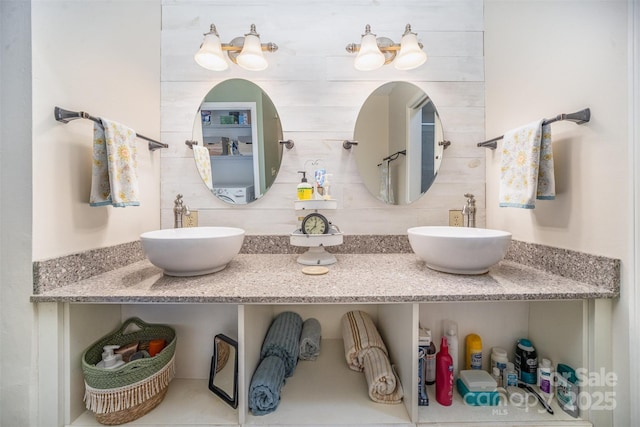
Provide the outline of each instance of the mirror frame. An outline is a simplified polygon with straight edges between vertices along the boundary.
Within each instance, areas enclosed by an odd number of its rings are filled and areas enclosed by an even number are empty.
[[[238,345],[236,341],[223,334],[217,334],[214,338],[213,353],[210,370],[208,388],[215,394],[222,399],[222,400],[233,408],[236,409],[238,405]],[[234,348],[234,366],[233,389],[233,396],[231,396],[224,390],[214,385],[214,382],[217,370],[218,345],[217,344],[218,340],[224,342],[233,348]]]

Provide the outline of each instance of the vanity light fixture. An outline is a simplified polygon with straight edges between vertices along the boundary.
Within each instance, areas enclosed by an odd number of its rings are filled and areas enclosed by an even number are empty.
[[[352,53],[358,53],[355,59],[354,64],[355,68],[362,71],[368,71],[377,69],[386,64],[393,62],[396,69],[401,70],[410,70],[418,67],[426,62],[427,56],[423,50],[423,46],[417,39],[417,34],[412,32],[410,24],[406,25],[404,34],[402,36],[400,44],[396,44],[391,39],[384,37],[377,37],[371,31],[370,25],[367,24],[360,44],[350,43],[346,48],[347,52]]]
[[[279,48],[275,43],[261,43],[254,24],[251,25],[250,32],[241,37],[236,37],[229,43],[221,43],[219,35],[214,24],[211,24],[210,31],[204,34],[204,40],[194,58],[197,63],[204,68],[214,71],[222,71],[228,69],[228,62],[224,59],[223,51],[226,51],[230,60],[245,69],[253,71],[260,71],[267,68],[268,63],[263,54],[263,51],[274,52]]]

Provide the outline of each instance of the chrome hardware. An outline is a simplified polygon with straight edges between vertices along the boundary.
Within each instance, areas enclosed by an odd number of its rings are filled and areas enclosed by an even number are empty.
[[[192,215],[187,205],[184,204],[182,199],[184,195],[178,194],[174,202],[174,209],[173,207],[174,215],[174,228],[183,228],[183,217],[184,215],[188,216]]]
[[[470,227],[476,227],[475,223],[476,207],[474,195],[470,193],[465,193],[464,195],[467,199],[466,204],[462,207],[463,222],[463,226]]]

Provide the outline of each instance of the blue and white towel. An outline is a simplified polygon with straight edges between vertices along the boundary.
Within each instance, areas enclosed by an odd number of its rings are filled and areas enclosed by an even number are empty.
[[[300,338],[299,360],[316,360],[320,353],[321,331],[321,326],[319,321],[314,318],[309,318],[303,322]]]
[[[90,197],[90,206],[97,206],[111,205],[116,207],[139,206],[139,189],[137,171],[137,161],[136,132],[121,124],[102,118],[100,123],[94,123],[93,161],[92,168],[92,181]]]
[[[499,203],[500,207],[516,207],[530,209],[534,208],[536,199],[551,200],[555,198],[555,189],[554,170],[551,140],[550,125],[543,126],[543,119],[506,132],[503,139],[500,175]]]
[[[302,319],[297,313],[291,312],[282,312],[273,321],[269,328],[261,349],[260,358],[263,359],[270,356],[276,356],[283,360],[285,368],[285,376],[288,377],[292,376],[298,362],[299,350],[299,342],[302,326]]]
[[[249,408],[254,415],[264,415],[275,411],[280,402],[280,393],[285,381],[285,366],[283,360],[276,356],[269,356],[261,360],[257,368],[252,377],[249,389]]]

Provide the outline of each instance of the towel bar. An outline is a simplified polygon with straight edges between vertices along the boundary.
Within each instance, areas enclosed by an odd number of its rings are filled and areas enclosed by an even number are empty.
[[[97,123],[101,123],[99,119],[83,111],[77,112],[66,110],[56,106],[54,110],[54,116],[56,120],[62,123],[67,123],[70,121],[81,118],[91,120]],[[149,142],[149,150],[154,151],[161,148],[168,148],[168,144],[162,143],[158,141],[152,139],[140,134],[136,133],[137,137]]]
[[[383,162],[385,161],[389,161],[389,162],[397,159],[401,154],[406,156],[406,150],[402,150],[383,158]],[[376,165],[379,166],[383,163],[380,163]]]
[[[551,124],[557,121],[571,121],[579,125],[586,123],[590,121],[590,110],[591,109],[587,108],[573,113],[565,114],[560,114],[553,118],[549,119],[543,121],[543,125]],[[477,144],[478,147],[482,147],[489,148],[493,150],[497,148],[497,140],[503,139],[504,135],[496,137]]]

